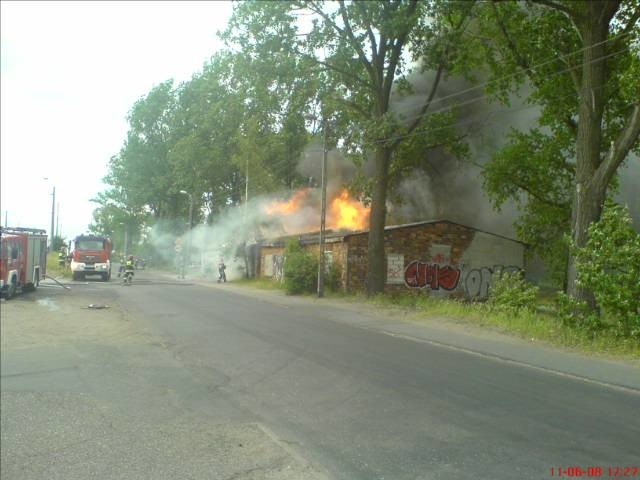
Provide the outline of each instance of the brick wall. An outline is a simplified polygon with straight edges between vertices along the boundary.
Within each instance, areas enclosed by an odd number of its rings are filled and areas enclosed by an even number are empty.
[[[523,268],[524,256],[524,245],[515,241],[449,222],[436,222],[393,228],[385,231],[385,253],[388,265],[386,291],[418,290],[437,296],[455,296],[471,298],[486,298],[494,273],[506,270],[518,270]],[[349,291],[364,291],[367,268],[367,253],[368,233],[348,236],[347,287]]]
[[[473,239],[475,230],[464,226],[446,222],[440,222],[399,227],[385,231],[385,255],[402,255],[405,269],[410,262],[415,260],[424,261],[431,261],[443,264],[446,263],[442,253],[433,251],[432,245],[445,245],[451,247],[448,257],[448,262],[455,265],[459,263],[462,255]],[[350,291],[364,290],[367,267],[367,255],[368,233],[348,236],[349,255],[348,262],[349,268],[348,287]],[[405,290],[407,287],[404,281],[400,283],[387,283],[386,291]]]
[[[495,272],[520,270],[524,268],[524,245],[519,242],[454,223],[442,221],[389,228],[385,232],[385,255],[387,259],[387,276],[386,291],[420,291],[437,296],[453,296],[485,299]],[[368,232],[330,239],[325,245],[325,251],[330,252],[331,260],[341,268],[341,284],[343,289],[350,292],[364,291],[367,268]],[[278,279],[282,272],[277,263],[284,253],[284,247],[262,247],[260,257],[259,276],[271,276]],[[319,251],[317,243],[309,243],[303,247],[317,256]]]

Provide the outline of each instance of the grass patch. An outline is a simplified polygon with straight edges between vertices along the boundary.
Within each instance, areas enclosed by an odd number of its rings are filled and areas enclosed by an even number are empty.
[[[440,316],[457,320],[478,326],[494,328],[502,332],[526,339],[545,342],[556,346],[574,349],[587,354],[596,354],[633,359],[640,359],[640,342],[631,338],[622,337],[606,330],[593,332],[574,326],[563,325],[547,302],[543,302],[543,307],[535,312],[525,311],[509,312],[496,309],[485,303],[477,303],[454,300],[434,298],[423,295],[407,294],[393,296],[384,294],[370,299],[359,297],[363,300],[384,307],[409,309],[426,318]]]
[[[54,278],[71,278],[71,269],[67,266],[63,267],[58,265],[58,252],[51,252],[47,254],[47,269],[46,274]]]
[[[268,290],[284,290],[285,288],[283,283],[279,282],[266,278],[241,278],[233,281],[234,284],[244,285],[261,289]]]
[[[564,325],[557,317],[548,292],[540,293],[538,301],[539,308],[534,312],[526,311],[508,312],[495,308],[485,303],[429,297],[422,292],[410,292],[399,294],[382,294],[369,298],[362,294],[348,294],[337,292],[327,292],[327,298],[342,298],[351,302],[359,302],[393,310],[415,313],[417,318],[443,317],[462,323],[493,329],[513,336],[545,343],[559,347],[568,348],[587,354],[593,354],[619,358],[636,360],[640,359],[640,342],[631,338],[624,338],[606,330],[591,332],[576,326]],[[284,290],[283,284],[267,279],[251,279],[238,282],[252,287],[274,290]]]

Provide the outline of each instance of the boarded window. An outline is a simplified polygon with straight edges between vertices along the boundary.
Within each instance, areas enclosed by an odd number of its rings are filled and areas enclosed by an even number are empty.
[[[267,277],[273,277],[274,273],[274,256],[270,254],[263,256],[264,260],[263,265],[263,275]]]
[[[400,254],[387,254],[387,284],[404,284],[404,255]]]

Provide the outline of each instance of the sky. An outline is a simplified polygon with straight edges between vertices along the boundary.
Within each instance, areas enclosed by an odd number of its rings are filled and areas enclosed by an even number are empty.
[[[55,221],[62,236],[70,239],[86,231],[97,205],[90,200],[108,187],[101,180],[107,174],[108,160],[122,148],[128,127],[125,117],[135,102],[164,80],[173,79],[177,83],[189,80],[222,45],[215,33],[224,29],[232,10],[231,2],[209,1],[106,1],[34,2],[1,0],[0,5],[1,80],[0,193],[1,222],[10,226],[40,228],[50,231],[53,191],[55,186]]]

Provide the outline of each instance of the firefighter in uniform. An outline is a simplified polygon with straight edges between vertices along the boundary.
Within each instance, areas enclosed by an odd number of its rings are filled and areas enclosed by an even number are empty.
[[[58,255],[58,265],[62,267],[66,265],[67,258],[66,249],[64,246],[61,246]]]
[[[225,269],[226,271],[226,266],[222,257],[221,257],[219,262],[218,269],[219,274],[218,283],[222,282],[226,282],[226,276]]]
[[[133,255],[129,255],[126,261],[125,266],[124,273],[125,279],[127,275],[135,276],[134,275],[134,271],[135,267],[134,262],[134,257]]]

